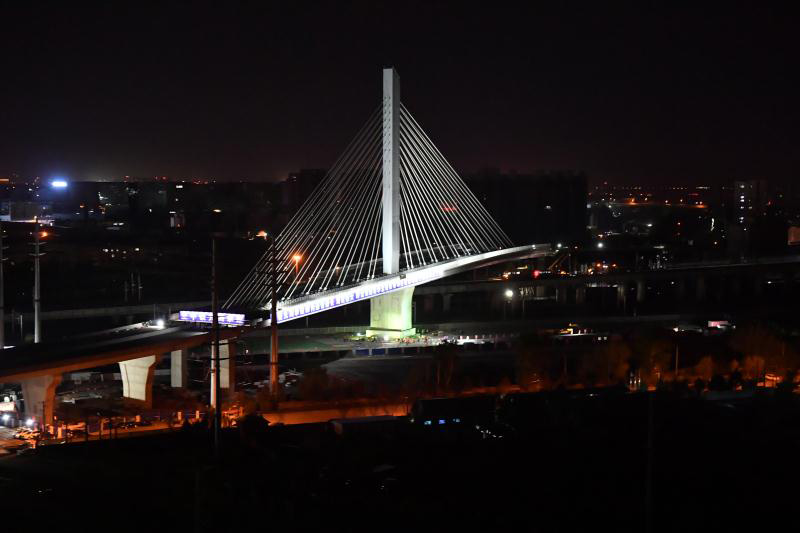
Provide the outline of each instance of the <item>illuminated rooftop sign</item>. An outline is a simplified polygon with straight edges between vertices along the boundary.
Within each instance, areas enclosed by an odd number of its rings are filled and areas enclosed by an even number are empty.
[[[179,311],[179,321],[211,324],[213,321],[213,313],[204,311]],[[235,326],[240,326],[245,324],[245,314],[227,313],[218,313],[218,320],[220,325]]]

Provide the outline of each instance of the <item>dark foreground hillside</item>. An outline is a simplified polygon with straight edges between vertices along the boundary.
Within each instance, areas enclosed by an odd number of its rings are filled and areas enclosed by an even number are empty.
[[[9,520],[23,520],[35,530],[129,531],[153,530],[192,531],[268,530],[383,531],[434,530],[488,531],[519,527],[526,531],[647,531],[648,483],[648,419],[652,415],[651,531],[734,531],[791,524],[798,477],[797,449],[800,444],[800,407],[793,395],[712,401],[668,395],[598,393],[569,397],[557,393],[531,399],[498,415],[509,424],[488,421],[469,413],[429,425],[401,420],[349,425],[338,434],[331,425],[270,427],[251,419],[224,434],[222,458],[214,462],[209,433],[192,428],[165,435],[45,447],[31,454],[0,459],[0,483]]]

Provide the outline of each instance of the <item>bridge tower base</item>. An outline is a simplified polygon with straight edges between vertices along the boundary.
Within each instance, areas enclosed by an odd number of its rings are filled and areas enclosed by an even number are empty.
[[[412,325],[412,300],[414,287],[410,287],[375,297],[370,300],[371,310],[370,327],[367,331],[368,336],[379,336],[391,338],[399,338],[415,334],[416,330]]]

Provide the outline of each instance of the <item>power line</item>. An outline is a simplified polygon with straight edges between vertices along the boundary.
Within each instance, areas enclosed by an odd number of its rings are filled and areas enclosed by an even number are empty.
[[[264,254],[224,304],[224,308],[268,309],[275,290],[280,301],[294,300],[335,288],[342,288],[377,277],[383,272],[381,250],[383,128],[380,108],[373,113],[311,195],[274,242],[275,250]],[[400,194],[400,271],[407,270],[440,262],[511,247],[511,242],[422,129],[405,106],[401,104],[398,121]],[[269,280],[268,265],[281,263],[277,279]]]

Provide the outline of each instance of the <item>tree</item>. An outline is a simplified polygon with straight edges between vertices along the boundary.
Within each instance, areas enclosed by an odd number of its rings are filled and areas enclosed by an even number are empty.
[[[797,370],[800,365],[800,358],[795,350],[771,328],[762,324],[751,324],[740,329],[732,337],[730,342],[731,348],[740,353],[744,360],[742,367],[746,369],[745,374],[757,380],[767,372],[784,375],[788,372]],[[748,372],[755,372],[755,374],[748,374]]]
[[[731,373],[729,378],[730,388],[735,389],[739,387],[744,387],[744,378],[741,372],[737,366]]]
[[[554,354],[547,338],[537,334],[523,335],[516,344],[516,382],[523,390],[538,390],[551,386],[553,377],[559,375],[561,370],[558,359]]]
[[[706,356],[702,357],[695,367],[695,373],[698,377],[699,380],[709,381],[714,374],[714,369],[713,362],[711,356]]]
[[[746,380],[758,380],[763,375],[765,367],[765,362],[763,357],[751,355],[745,357],[740,366],[741,372]]]
[[[431,362],[423,359],[416,359],[405,379],[404,387],[406,394],[411,401],[427,393],[430,387],[430,379]]]
[[[615,338],[606,343],[599,346],[596,350],[598,357],[596,363],[600,366],[603,373],[604,382],[608,385],[617,384],[626,380],[630,367],[630,361],[632,353],[628,344],[620,338]]]
[[[299,384],[299,393],[304,400],[325,400],[330,394],[330,379],[325,368],[320,366],[307,370],[304,374],[302,379]]]
[[[670,370],[670,365],[674,351],[672,343],[659,332],[654,330],[648,330],[636,337],[633,342],[633,350],[632,365],[641,370],[644,375],[647,382],[653,384],[660,380],[664,373]]]
[[[436,373],[436,383],[437,389],[449,390],[450,386],[455,369],[457,365],[458,357],[458,349],[456,344],[451,342],[444,342],[436,346],[433,357]]]

